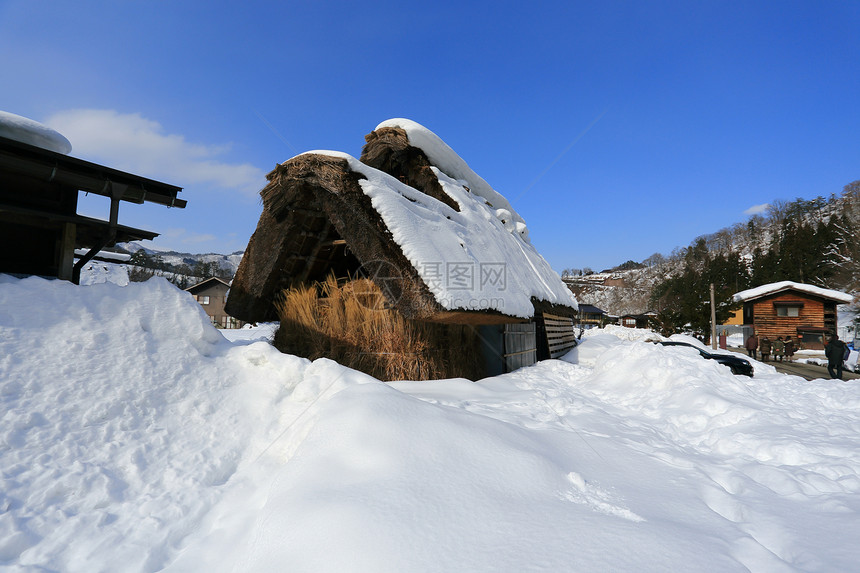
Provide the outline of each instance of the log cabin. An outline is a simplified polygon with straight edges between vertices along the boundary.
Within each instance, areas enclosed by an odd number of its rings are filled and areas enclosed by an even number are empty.
[[[837,305],[850,303],[854,300],[851,295],[838,291],[790,281],[784,281],[764,285],[737,293],[733,297],[734,302],[743,302],[743,325],[752,326],[759,339],[765,336],[773,340],[780,336],[784,338],[790,336],[795,339],[802,349],[811,349],[820,350],[824,348],[824,334],[836,333],[837,325]]]

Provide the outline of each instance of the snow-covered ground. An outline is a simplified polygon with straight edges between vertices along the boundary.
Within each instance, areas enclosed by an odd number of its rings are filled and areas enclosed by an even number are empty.
[[[110,283],[76,287],[66,282],[0,277],[0,569],[6,571],[278,571],[349,572],[410,571],[855,571],[860,553],[860,384],[828,380],[804,381],[757,362],[755,378],[731,375],[727,368],[700,358],[694,350],[644,342],[654,334],[627,329],[592,330],[567,357],[474,383],[463,380],[383,383],[324,359],[313,362],[279,353],[250,330],[234,342],[226,340],[191,297],[160,278],[121,287]]]

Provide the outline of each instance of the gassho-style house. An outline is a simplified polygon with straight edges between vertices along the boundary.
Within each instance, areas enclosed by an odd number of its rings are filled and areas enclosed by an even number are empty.
[[[435,134],[411,120],[397,119],[384,122],[368,135],[360,160],[343,153],[326,151],[301,154],[280,165],[268,175],[268,184],[261,192],[264,209],[233,281],[226,311],[246,323],[276,319],[276,300],[290,286],[325,281],[330,275],[342,281],[359,276],[370,279],[384,295],[386,308],[413,322],[467,327],[479,341],[486,361],[480,375],[490,375],[511,370],[543,358],[558,357],[576,344],[572,324],[578,307],[575,298],[557,274],[529,242],[527,226],[506,199],[470,169],[466,163]]]

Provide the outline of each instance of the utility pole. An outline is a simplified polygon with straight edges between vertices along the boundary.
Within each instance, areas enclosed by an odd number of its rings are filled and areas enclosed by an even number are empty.
[[[716,321],[715,298],[715,288],[713,283],[710,283],[710,293],[711,315],[711,343],[712,349],[717,350],[716,327]]]

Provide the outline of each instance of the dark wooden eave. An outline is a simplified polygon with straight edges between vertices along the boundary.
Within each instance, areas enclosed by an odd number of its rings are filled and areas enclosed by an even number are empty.
[[[69,215],[36,210],[7,205],[0,202],[0,214],[6,213],[15,216],[20,220],[34,221],[41,220],[48,222],[74,223],[76,227],[76,235],[75,248],[86,248],[93,244],[110,231],[110,222],[80,215]],[[151,240],[158,236],[158,233],[121,225],[116,225],[116,231],[115,242],[126,242],[140,240]]]
[[[54,253],[33,264],[26,263],[29,253],[21,250],[15,252],[8,267],[13,271],[20,266],[28,269],[17,271],[32,274],[44,274],[79,282],[81,268],[104,248],[119,242],[155,238],[158,233],[118,225],[119,206],[122,201],[139,204],[147,202],[173,207],[184,208],[188,202],[177,197],[180,187],[164,183],[65,155],[0,136],[0,220],[11,233],[26,233],[30,230],[37,230],[29,238],[53,235],[56,245]],[[80,191],[110,198],[110,217],[107,222],[76,214],[77,198]],[[79,248],[90,249],[71,267],[74,250]],[[32,253],[50,253],[50,247],[41,243]]]
[[[188,202],[176,197],[182,188],[37,147],[0,136],[0,172],[14,173],[41,181],[69,186],[79,190],[108,197],[117,196],[119,200],[140,204],[150,202],[172,207],[184,208]]]

